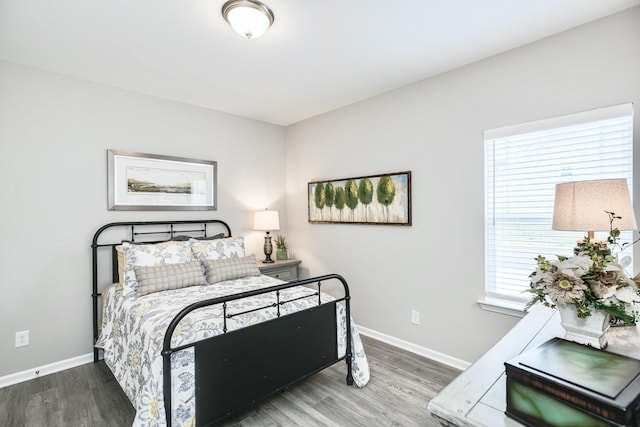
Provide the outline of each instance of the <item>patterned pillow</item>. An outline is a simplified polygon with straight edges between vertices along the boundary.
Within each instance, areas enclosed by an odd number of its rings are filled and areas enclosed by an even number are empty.
[[[236,279],[251,276],[258,276],[261,274],[256,264],[256,260],[254,255],[244,257],[213,260],[212,259],[202,261],[206,271],[206,280],[208,284],[218,283],[222,281]]]
[[[136,278],[138,282],[137,294],[144,295],[165,290],[176,289],[197,285],[206,285],[206,280],[203,272],[201,260],[183,263],[154,266],[134,266]]]
[[[193,260],[192,256],[191,247],[189,242],[166,242],[155,244],[132,244],[127,242],[123,242],[124,258],[125,262],[123,290],[123,295],[129,295],[136,292],[138,285],[135,273],[135,266],[155,266],[182,263]]]
[[[115,246],[115,248],[117,255],[118,273],[120,288],[122,288],[124,284],[125,276],[124,271],[126,263],[125,258],[124,249],[121,243],[120,245]],[[163,242],[155,243],[158,245],[166,245],[179,244],[193,238],[193,237],[181,235],[182,236],[175,236],[172,240]],[[202,240],[210,240],[219,239],[224,237],[224,233],[222,233],[209,237],[205,237],[197,238],[195,239]],[[140,245],[139,243],[128,242],[132,244]]]
[[[190,241],[193,254],[193,259],[200,259],[204,260],[209,259],[223,259],[244,257],[245,255],[244,240],[242,236],[220,239],[211,241],[207,241],[192,239]]]

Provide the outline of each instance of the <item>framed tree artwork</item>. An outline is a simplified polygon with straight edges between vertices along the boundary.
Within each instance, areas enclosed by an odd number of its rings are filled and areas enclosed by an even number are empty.
[[[328,180],[308,182],[308,218],[310,223],[341,223],[395,225],[411,226],[411,171]]]

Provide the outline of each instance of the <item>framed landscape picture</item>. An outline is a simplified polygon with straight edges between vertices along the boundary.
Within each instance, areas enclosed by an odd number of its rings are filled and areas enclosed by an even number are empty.
[[[411,225],[411,171],[329,180],[308,182],[308,217],[310,223],[346,223],[392,225]]]
[[[159,155],[108,150],[108,210],[216,210],[216,184],[217,162]]]

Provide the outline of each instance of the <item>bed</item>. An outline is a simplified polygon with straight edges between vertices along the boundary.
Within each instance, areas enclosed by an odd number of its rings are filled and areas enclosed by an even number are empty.
[[[362,387],[369,381],[369,368],[359,335],[350,315],[350,295],[346,280],[341,275],[331,274],[289,283],[260,274],[254,256],[245,254],[243,237],[233,237],[228,224],[219,220],[118,222],[101,226],[92,239],[93,281],[92,285],[94,361],[103,358],[136,410],[134,425],[203,426],[215,423],[340,361],[346,363],[346,384]]]

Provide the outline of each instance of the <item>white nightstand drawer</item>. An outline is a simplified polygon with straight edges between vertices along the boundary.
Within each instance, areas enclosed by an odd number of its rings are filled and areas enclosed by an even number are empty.
[[[298,266],[301,261],[299,260],[286,260],[284,261],[277,261],[271,264],[258,263],[258,266],[262,274],[282,280],[287,281],[294,281],[298,279]]]
[[[297,280],[297,267],[287,268],[274,270],[270,271],[266,274],[272,277],[287,281]]]

